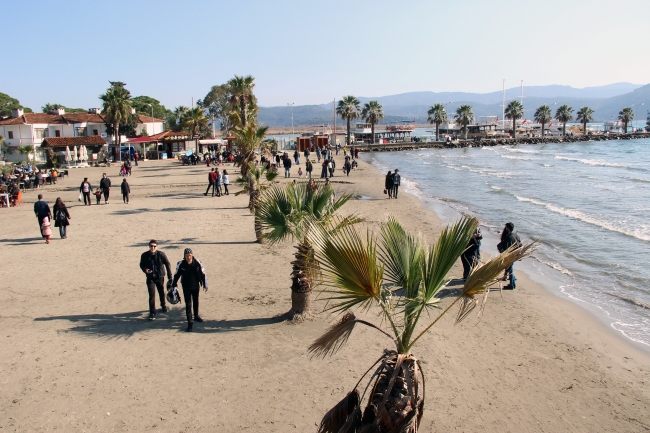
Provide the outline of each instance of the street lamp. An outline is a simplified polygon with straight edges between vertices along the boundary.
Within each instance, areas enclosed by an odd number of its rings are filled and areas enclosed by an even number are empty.
[[[291,109],[291,113],[292,129],[292,135],[295,135],[294,127],[293,112],[293,107],[295,104],[295,102],[291,102],[293,103],[287,103],[288,107],[289,105]]]
[[[146,104],[149,105],[151,107],[152,133],[151,135],[155,135],[155,131],[154,116],[153,117],[154,110],[153,105],[150,103]],[[156,149],[156,153],[157,159],[159,159],[158,148],[157,142],[155,142]],[[145,154],[147,153],[145,152],[144,152]]]

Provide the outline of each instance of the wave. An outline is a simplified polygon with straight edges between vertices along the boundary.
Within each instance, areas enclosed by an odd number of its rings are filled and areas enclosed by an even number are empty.
[[[567,275],[573,277],[573,273],[569,270],[564,267],[559,263],[555,262],[546,261],[540,258],[535,255],[531,255],[531,257],[540,263],[550,267],[560,272],[565,275]]]
[[[629,298],[613,293],[607,292],[603,292],[606,294],[626,302],[642,308],[649,309],[650,311],[650,304],[631,298]]]
[[[604,161],[585,159],[565,157],[563,156],[555,156],[555,159],[570,161],[579,162],[587,165],[596,166],[610,167],[629,168],[635,168],[628,165],[617,163],[612,163]]]
[[[621,178],[632,181],[632,182],[643,183],[650,183],[650,179],[639,178],[631,177],[621,177]]]
[[[524,160],[528,161],[533,160],[533,158],[510,155],[500,154],[501,157],[509,159],[520,160]]]
[[[507,151],[521,153],[533,154],[537,154],[542,153],[538,150],[522,149],[515,148],[512,148],[504,147]]]
[[[544,207],[555,213],[584,222],[604,229],[610,231],[615,232],[644,241],[650,241],[650,227],[646,225],[638,225],[632,230],[627,229],[620,223],[610,220],[603,220],[591,215],[575,209],[568,209],[549,203],[544,202],[533,198],[522,197],[515,195],[516,199],[523,202],[527,202]]]
[[[555,165],[549,164],[540,164],[541,166],[546,167],[552,167]]]

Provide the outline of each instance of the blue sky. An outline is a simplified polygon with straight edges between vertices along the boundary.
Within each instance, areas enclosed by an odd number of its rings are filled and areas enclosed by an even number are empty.
[[[222,84],[234,75],[250,74],[256,78],[256,92],[261,105],[272,105],[324,103],[347,94],[362,96],[378,96],[415,91],[457,91],[486,92],[500,90],[504,77],[508,87],[517,86],[522,78],[527,85],[561,84],[584,87],[625,81],[640,84],[650,83],[650,60],[647,43],[650,0],[543,0],[370,1],[193,1],[29,1],[5,1],[1,3],[4,41],[0,50],[0,89],[36,111],[46,102],[85,108],[99,106],[98,96],[108,85],[108,80],[125,81],[132,94],[153,96],[169,108],[203,97],[213,85]]]

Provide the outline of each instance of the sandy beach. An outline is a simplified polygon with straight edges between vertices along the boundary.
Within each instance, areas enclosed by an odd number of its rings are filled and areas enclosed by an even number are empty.
[[[125,431],[178,432],[314,432],[324,413],[343,397],[390,343],[377,333],[357,327],[345,348],[329,359],[311,359],[306,348],[332,321],[316,301],[314,318],[297,325],[278,317],[290,309],[290,275],[293,245],[267,246],[254,243],[253,218],[247,210],[248,197],[231,195],[218,198],[204,197],[208,170],[204,165],[184,167],[173,161],[147,161],[132,169],[130,205],[122,204],[117,167],[72,169],[69,177],[41,190],[51,207],[58,196],[67,203],[72,217],[67,240],[60,240],[56,230],[49,246],[41,239],[32,209],[37,193],[26,192],[24,206],[0,209],[0,261],[4,293],[0,319],[0,429],[4,432],[108,432]],[[480,323],[474,315],[455,327],[452,313],[415,346],[414,354],[422,360],[428,387],[421,432],[640,432],[650,430],[650,355],[623,340],[577,306],[551,294],[519,272],[517,290],[492,296]],[[174,265],[182,256],[183,248],[190,247],[205,266],[210,283],[209,292],[200,294],[202,323],[196,323],[194,333],[186,333],[184,303],[149,323],[145,275],[139,270],[139,258],[153,237]],[[364,162],[347,178],[339,168],[333,182],[337,192],[354,194],[342,213],[357,213],[373,224],[391,213],[432,242],[441,230],[441,221],[416,198],[402,192],[398,200],[387,200],[382,193],[383,175]],[[87,176],[95,188],[104,170],[113,181],[111,204],[84,206],[77,201],[79,183]],[[232,183],[236,176],[234,168],[228,166]],[[461,276],[460,261],[452,276]]]

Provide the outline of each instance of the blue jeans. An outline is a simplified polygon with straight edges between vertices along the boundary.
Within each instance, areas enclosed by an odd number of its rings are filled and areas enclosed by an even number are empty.
[[[514,264],[513,262],[506,270],[506,271],[509,275],[509,285],[510,285],[512,289],[516,288],[516,279],[514,275],[514,271],[513,266],[514,268]]]

